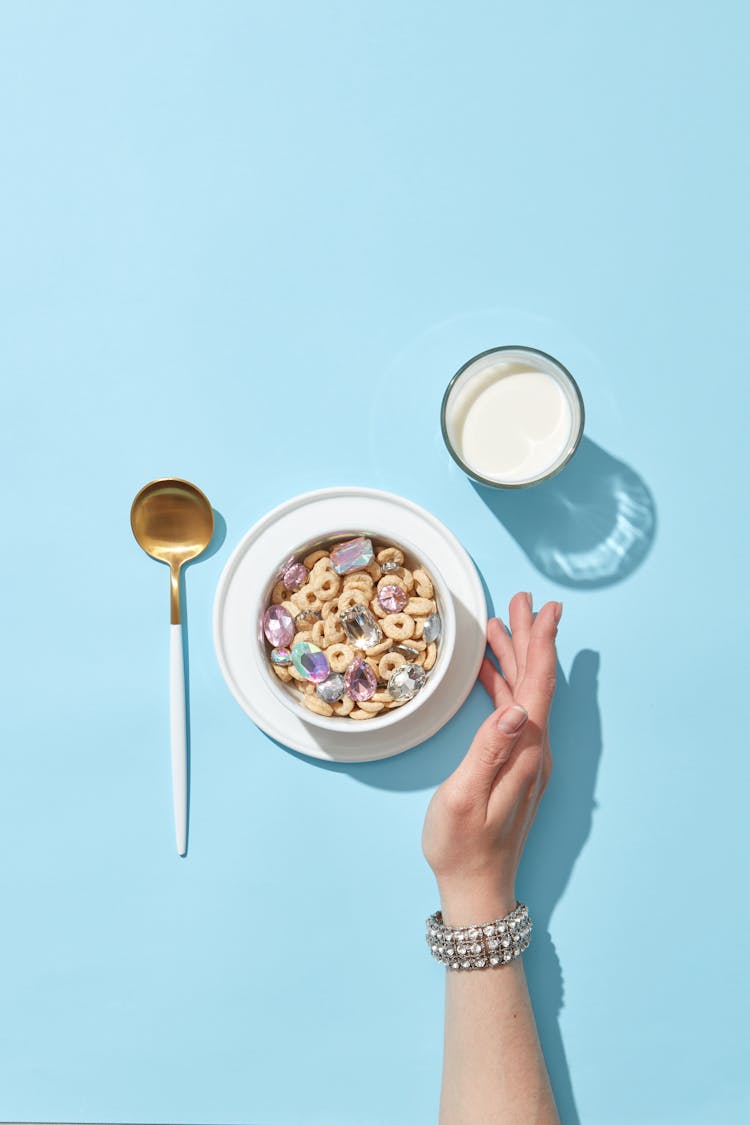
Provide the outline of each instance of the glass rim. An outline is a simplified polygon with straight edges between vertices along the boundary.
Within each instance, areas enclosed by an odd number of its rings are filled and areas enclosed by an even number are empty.
[[[576,380],[566,367],[555,357],[543,350],[525,345],[503,345],[483,350],[467,360],[454,374],[447,385],[442,399],[440,415],[442,437],[448,452],[464,473],[476,482],[488,487],[507,490],[517,490],[535,486],[554,477],[565,468],[577,450],[583,435],[585,423],[585,409],[582,394]],[[579,424],[572,444],[562,461],[541,476],[526,481],[504,483],[483,476],[468,466],[458,453],[448,435],[446,416],[447,405],[456,382],[467,369],[478,360],[486,356],[509,351],[522,352],[541,357],[551,362],[564,376],[571,386],[579,406],[580,416]]]

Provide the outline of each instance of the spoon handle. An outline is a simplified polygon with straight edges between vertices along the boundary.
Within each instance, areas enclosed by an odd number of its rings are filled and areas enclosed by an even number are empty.
[[[179,855],[185,855],[187,839],[187,757],[185,695],[185,675],[184,671],[182,627],[179,623],[170,625],[170,725],[173,804],[177,850]]]

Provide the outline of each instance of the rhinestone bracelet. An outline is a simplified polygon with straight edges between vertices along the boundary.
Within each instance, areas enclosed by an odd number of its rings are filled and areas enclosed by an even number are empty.
[[[427,920],[426,940],[433,957],[448,968],[469,970],[502,965],[520,956],[530,944],[532,924],[526,905],[516,903],[514,910],[504,917],[490,922],[458,927],[449,927],[444,924],[441,911],[432,914]]]

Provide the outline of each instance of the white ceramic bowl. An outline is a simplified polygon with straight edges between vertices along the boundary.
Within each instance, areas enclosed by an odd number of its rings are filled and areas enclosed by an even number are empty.
[[[456,624],[452,597],[436,566],[423,550],[400,535],[392,536],[387,527],[368,526],[360,528],[322,530],[315,538],[290,547],[262,587],[255,611],[258,624],[256,642],[261,647],[263,656],[261,661],[268,687],[279,700],[302,721],[333,731],[346,730],[349,734],[397,725],[402,718],[411,714],[431,697],[438,687],[448,667],[456,638]],[[262,616],[269,603],[272,588],[278,580],[278,569],[286,559],[292,556],[300,558],[318,548],[327,549],[337,543],[359,535],[364,535],[376,541],[399,547],[404,551],[406,565],[411,569],[421,565],[432,578],[437,609],[441,619],[441,633],[437,643],[436,663],[428,673],[426,683],[413,698],[402,706],[368,720],[351,720],[343,716],[320,716],[310,711],[297,701],[297,689],[289,687],[273,673],[268,656],[269,650],[262,628]]]

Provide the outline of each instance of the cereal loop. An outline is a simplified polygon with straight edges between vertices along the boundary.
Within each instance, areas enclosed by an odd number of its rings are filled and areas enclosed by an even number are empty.
[[[387,612],[380,604],[376,597],[370,601],[370,610],[376,617],[383,618],[387,616]]]
[[[302,702],[309,710],[319,715],[327,717],[333,715],[333,707],[318,696],[316,692],[304,696]]]
[[[395,562],[402,567],[404,560],[404,554],[399,548],[390,546],[382,549],[378,552],[376,557],[378,562],[382,564],[386,562]]]
[[[312,588],[321,602],[329,601],[336,597],[339,593],[341,583],[339,577],[331,571],[326,571],[312,576],[310,584]]]
[[[311,630],[301,630],[296,633],[292,641],[290,648],[299,643],[303,642],[310,643],[314,643],[312,632]]]
[[[372,699],[368,701],[361,701],[358,707],[362,710],[375,714],[384,709],[384,702],[374,702]]]
[[[366,600],[363,596],[363,592],[360,589],[356,588],[345,591],[339,596],[338,603],[339,614],[357,605],[365,604]]]
[[[384,633],[395,640],[400,641],[407,640],[413,636],[415,627],[414,619],[403,611],[402,613],[388,614],[382,621],[382,628]]]
[[[388,586],[397,586],[405,592],[408,592],[406,584],[403,578],[399,577],[397,573],[393,572],[394,573],[387,573],[377,584],[378,591]]]
[[[425,616],[434,611],[435,605],[434,600],[418,597],[411,597],[404,608],[405,613],[415,616]]]
[[[435,642],[430,642],[427,648],[423,664],[424,669],[427,670],[431,669],[435,664],[437,653],[437,647]]]
[[[282,580],[278,580],[274,586],[270,598],[270,604],[281,604],[286,594],[286,588]]]
[[[354,701],[349,696],[345,695],[333,705],[333,709],[336,715],[349,715],[354,708]]]
[[[375,713],[366,711],[358,708],[351,711],[348,718],[359,720],[371,719],[375,717]]]
[[[352,646],[344,643],[334,643],[327,649],[326,654],[330,667],[333,672],[343,673],[354,658],[354,650]]]
[[[272,664],[271,666],[274,672],[281,681],[287,682],[292,678],[288,666],[283,666]]]
[[[312,628],[311,633],[312,642],[320,648],[323,649],[327,648],[328,644],[329,643],[325,634],[325,622],[321,620],[320,621],[316,621]]]
[[[324,632],[329,644],[338,643],[342,643],[346,641],[346,634],[337,616],[330,614],[324,621]]]
[[[304,557],[303,564],[310,570],[312,570],[313,566],[320,560],[328,557],[328,552],[321,550],[317,550]]]
[[[385,638],[383,641],[376,645],[366,649],[365,651],[368,656],[379,656],[390,650],[394,643],[392,638]]]
[[[423,569],[418,568],[413,571],[413,576],[415,581],[417,594],[421,597],[426,598],[432,598],[434,594],[434,590],[432,581]]]
[[[292,594],[290,600],[298,606],[298,611],[307,609],[320,610],[323,605],[308,582],[299,590]]]
[[[385,680],[389,679],[390,675],[394,672],[396,668],[406,663],[405,657],[399,653],[388,653],[381,657],[378,667],[379,675]]]

